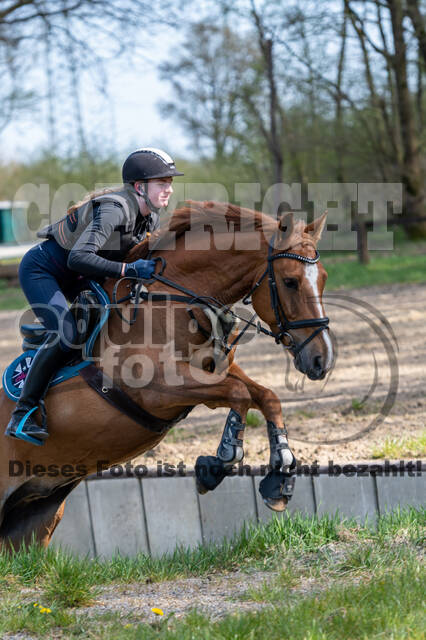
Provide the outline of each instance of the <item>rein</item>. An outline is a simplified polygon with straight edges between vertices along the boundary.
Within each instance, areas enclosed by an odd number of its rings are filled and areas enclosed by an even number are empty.
[[[328,328],[329,317],[315,318],[296,321],[288,321],[278,295],[276,280],[273,263],[276,259],[284,258],[293,259],[313,265],[319,261],[320,255],[317,249],[314,259],[290,252],[272,253],[273,244],[272,239],[268,251],[267,266],[264,272],[252,288],[244,297],[242,302],[246,305],[251,303],[250,297],[268,275],[271,304],[280,333],[276,333],[263,327],[260,322],[252,322],[256,315],[252,315],[250,319],[243,318],[227,307],[225,311],[237,319],[242,321],[246,324],[229,345],[225,340],[223,345],[226,356],[241,338],[250,326],[255,327],[257,332],[274,338],[277,344],[281,343],[283,348],[291,350],[295,356],[317,335],[323,330]],[[191,305],[202,303],[214,311],[223,310],[223,305],[216,298],[209,296],[202,296],[181,285],[166,278],[162,275],[167,264],[163,257],[157,257],[153,259],[162,263],[159,274],[154,274],[150,280],[144,280],[127,276],[118,280],[114,286],[112,297],[115,309],[121,319],[130,325],[136,321],[137,306],[134,310],[129,322],[116,306],[128,300],[132,300],[135,304],[141,299],[147,301],[164,301],[169,300],[187,303]],[[155,281],[160,282],[185,294],[183,295],[149,292],[144,283],[150,284]],[[315,331],[298,346],[288,330],[316,327]],[[118,285],[124,280],[136,280],[136,285],[130,294],[117,300]],[[284,337],[291,341],[287,344],[280,342]]]

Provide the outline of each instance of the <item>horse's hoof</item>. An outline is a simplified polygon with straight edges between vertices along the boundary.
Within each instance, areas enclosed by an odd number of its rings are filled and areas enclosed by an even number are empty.
[[[196,461],[195,468],[195,474],[197,485],[197,490],[202,494],[215,489],[219,485],[229,472],[228,468],[225,468],[224,464],[218,457],[212,456],[199,456]],[[199,485],[202,491],[198,488]]]
[[[197,492],[201,495],[207,494],[208,490],[200,481],[198,477],[196,477],[196,486]]]
[[[259,491],[266,505],[271,509],[278,512],[284,511],[294,490],[295,476],[276,470],[271,470],[262,480],[259,485]]]
[[[288,499],[286,497],[282,497],[277,499],[271,498],[263,498],[265,505],[272,510],[276,512],[281,512],[285,510],[287,506],[288,502]]]

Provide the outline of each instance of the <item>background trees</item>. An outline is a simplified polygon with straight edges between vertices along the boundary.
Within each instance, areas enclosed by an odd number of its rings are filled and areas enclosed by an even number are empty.
[[[176,22],[177,11],[171,0],[164,0],[159,7],[145,0],[46,0],[1,0],[0,5],[0,85],[4,93],[0,97],[0,128],[10,117],[19,117],[19,113],[29,108],[37,114],[37,105],[46,103],[48,115],[46,126],[49,136],[49,152],[66,154],[92,151],[85,125],[84,94],[88,87],[102,98],[99,111],[104,115],[104,125],[111,129],[109,102],[109,80],[106,63],[123,55],[124,66],[129,69],[143,47],[147,47],[150,38],[158,26],[173,26]],[[30,93],[25,91],[28,75],[36,79],[37,90]],[[90,77],[84,88],[82,81],[85,74]]]
[[[171,88],[171,96],[159,105],[165,118],[172,118],[190,139],[196,159],[188,165],[191,178],[228,183],[260,181],[264,191],[275,182],[402,182],[405,190],[404,217],[409,235],[426,235],[425,166],[425,90],[426,49],[425,0],[347,0],[297,3],[278,0],[207,0],[200,4],[189,0],[177,10],[173,3],[161,3],[160,9],[151,8],[145,0],[111,0],[7,0],[0,4],[0,124],[43,100],[48,104],[49,151],[70,154],[69,148],[60,147],[65,121],[58,127],[58,101],[66,104],[74,133],[73,144],[77,153],[94,156],[90,133],[85,126],[81,69],[94,69],[94,80],[103,95],[103,111],[108,108],[108,74],[103,70],[102,41],[111,55],[132,51],[136,41],[140,42],[148,21],[173,34],[169,55],[159,68],[163,82]],[[26,89],[25,73],[29,60],[41,70],[43,89],[36,95]],[[58,58],[63,66],[58,76]]]
[[[299,181],[402,182],[405,187],[405,211],[408,231],[412,234],[426,234],[426,224],[417,220],[425,216],[424,172],[425,168],[425,99],[424,95],[425,61],[424,56],[425,32],[424,3],[414,0],[343,0],[340,5],[330,2],[283,3],[278,0],[258,1],[240,0],[234,3],[221,2],[219,16],[214,21],[214,39],[222,55],[218,57],[212,50],[210,57],[196,55],[208,35],[213,41],[211,21],[199,22],[194,26],[173,66],[165,68],[164,78],[179,77],[176,99],[167,105],[167,114],[175,116],[178,123],[193,130],[197,107],[207,106],[206,93],[216,88],[216,97],[231,109],[232,119],[225,122],[220,117],[213,129],[197,127],[198,133],[217,159],[223,162],[232,157],[236,143],[245,162],[252,160],[258,168],[258,175],[266,183]],[[210,73],[215,62],[228,83],[216,85]],[[219,149],[215,142],[223,135],[228,143]],[[200,149],[200,137],[193,144]],[[191,123],[184,118],[190,113]]]

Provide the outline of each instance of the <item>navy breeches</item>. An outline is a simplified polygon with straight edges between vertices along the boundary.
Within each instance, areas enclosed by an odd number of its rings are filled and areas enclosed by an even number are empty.
[[[67,268],[67,260],[68,252],[58,245],[54,239],[49,239],[34,247],[25,254],[20,264],[19,271],[19,279],[23,290],[35,314],[47,329],[59,335],[61,348],[66,351],[70,350],[76,342],[77,330],[74,318],[70,311],[65,293],[69,299],[72,292],[76,294],[78,290],[84,288],[81,284],[82,276]]]

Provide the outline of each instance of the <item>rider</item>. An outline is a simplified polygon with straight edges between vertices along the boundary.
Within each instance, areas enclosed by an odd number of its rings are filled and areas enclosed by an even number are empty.
[[[28,251],[22,259],[19,270],[19,277],[22,288],[35,314],[48,330],[48,336],[33,359],[18,401],[4,435],[14,436],[18,427],[23,423],[22,432],[43,441],[49,436],[44,419],[41,427],[37,424],[34,414],[46,392],[51,378],[65,360],[76,339],[77,332],[74,318],[69,309],[66,298],[75,287],[79,275],[101,280],[106,277],[135,276],[148,279],[154,273],[155,261],[139,259],[132,263],[122,262],[129,250],[159,226],[159,209],[167,205],[171,194],[173,177],[184,175],[176,169],[173,159],[166,152],[153,148],[147,147],[136,150],[127,157],[122,168],[123,186],[120,190],[91,194],[84,200],[71,207],[61,220],[42,229],[37,235],[45,240]]]

